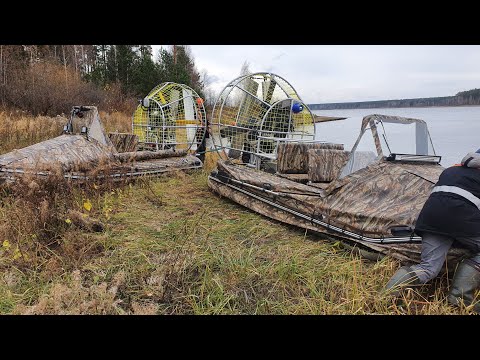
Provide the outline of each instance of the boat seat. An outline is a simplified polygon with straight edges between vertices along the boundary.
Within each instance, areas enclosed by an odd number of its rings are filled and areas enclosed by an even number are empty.
[[[308,178],[311,183],[322,182],[330,182],[337,178],[340,170],[344,166],[348,159],[349,152],[348,151],[332,149],[310,149],[308,152]]]
[[[308,151],[312,150],[329,149],[344,150],[343,144],[325,143],[317,142],[319,143],[293,142],[280,142],[277,149],[277,172],[284,174],[306,174],[309,172],[308,157]]]

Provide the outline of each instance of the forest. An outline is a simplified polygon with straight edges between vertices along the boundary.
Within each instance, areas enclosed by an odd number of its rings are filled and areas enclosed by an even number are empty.
[[[205,83],[208,75],[205,71],[201,74],[197,69],[189,46],[175,45],[160,49],[157,54],[153,54],[151,45],[0,45],[0,106],[4,109],[15,109],[35,115],[52,116],[68,112],[73,105],[84,104],[95,105],[107,112],[118,111],[131,112],[139,99],[145,96],[158,84],[165,81],[183,83],[193,88],[201,97],[205,98]],[[207,104],[211,99],[207,97]]]

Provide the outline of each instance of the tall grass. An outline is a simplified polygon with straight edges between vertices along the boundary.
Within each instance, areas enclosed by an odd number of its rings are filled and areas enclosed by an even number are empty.
[[[102,122],[104,126],[106,132],[132,133],[132,115],[121,112],[114,112],[108,113],[104,111],[99,111],[99,115]]]
[[[12,150],[17,149],[42,141],[52,138],[61,134],[63,126],[68,120],[63,117],[51,117],[39,116],[33,117],[20,112],[10,112],[0,111],[0,153],[4,153]]]
[[[25,179],[12,186],[2,188],[0,198],[0,313],[7,314],[468,314],[469,310],[449,307],[445,300],[450,280],[445,276],[428,285],[408,290],[400,301],[393,301],[380,291],[400,265],[388,257],[374,263],[359,257],[339,242],[332,242],[294,227],[270,220],[212,193],[207,186],[207,176],[215,162],[216,152],[207,153],[204,170],[172,173],[154,180],[139,179],[135,184],[126,184],[120,187],[91,184],[82,187],[54,177],[45,180]],[[26,119],[3,114],[18,129],[28,128],[37,135],[24,135],[11,131],[5,137],[6,148],[14,147],[17,137],[27,143],[48,135],[47,129],[34,129],[44,121],[52,126],[51,134],[56,131],[50,120]],[[129,117],[119,114],[101,115],[108,130],[128,131]],[[101,232],[89,231],[73,222],[72,211],[83,217],[99,220],[104,226]]]
[[[453,314],[468,313],[467,309],[453,309],[445,303],[449,279],[439,278],[436,283],[407,291],[403,300],[397,303],[379,292],[400,264],[387,257],[375,263],[358,257],[342,245],[265,218],[212,194],[206,185],[206,172],[196,172],[191,174],[179,173],[151,181],[140,181],[133,185],[101,194],[92,201],[92,208],[88,214],[103,220],[106,230],[102,233],[89,233],[74,227],[63,227],[57,234],[57,244],[40,253],[34,262],[21,264],[21,258],[7,260],[2,252],[0,266],[4,275],[0,283],[0,311],[5,313],[72,314],[336,314]],[[77,192],[71,205],[86,213],[82,206],[86,194]],[[27,237],[23,239],[25,245],[35,240]],[[2,216],[0,224],[8,220]]]

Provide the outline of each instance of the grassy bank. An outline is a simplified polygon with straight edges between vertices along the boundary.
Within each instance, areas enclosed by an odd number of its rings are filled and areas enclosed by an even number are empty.
[[[407,302],[401,307],[377,293],[399,265],[390,258],[374,263],[355,256],[341,245],[267,219],[211,193],[206,184],[206,172],[179,174],[114,190],[86,199],[85,193],[77,192],[71,205],[77,210],[101,220],[107,228],[101,233],[89,233],[66,223],[53,245],[43,244],[50,249],[36,249],[37,259],[32,251],[26,260],[13,251],[14,242],[1,253],[0,309],[1,313],[54,314],[64,313],[79,314],[321,314],[444,314],[461,312],[447,306],[444,300],[446,281],[441,279],[437,293],[430,294],[434,287],[427,286],[407,294]],[[2,212],[1,223],[9,222],[10,209]],[[22,247],[27,248],[25,242],[39,242],[31,236],[23,240]],[[87,200],[93,205],[89,211],[83,206]]]
[[[448,281],[443,277],[434,284],[407,292],[401,306],[378,293],[399,266],[397,262],[388,258],[373,262],[355,256],[341,244],[265,218],[211,192],[207,185],[208,169],[189,173],[177,173],[153,180],[140,180],[134,184],[120,186],[92,184],[82,188],[54,178],[41,183],[30,179],[2,191],[0,198],[0,313],[5,314],[460,314],[466,311],[447,306],[445,299]],[[129,116],[103,114],[102,118],[108,130],[128,131]],[[103,225],[103,231],[96,232],[77,224],[71,214],[78,214],[82,218],[99,220]],[[210,153],[208,164],[214,163]]]

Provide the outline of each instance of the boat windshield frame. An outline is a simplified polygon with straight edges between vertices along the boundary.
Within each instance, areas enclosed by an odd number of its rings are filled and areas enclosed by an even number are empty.
[[[370,129],[373,137],[377,156],[374,162],[377,162],[383,159],[395,159],[395,153],[392,153],[386,137],[383,140],[387,147],[387,149],[382,148],[382,143],[378,131],[379,124],[383,128],[384,123],[404,124],[406,125],[415,124],[415,154],[409,154],[411,158],[417,156],[420,158],[424,158],[429,155],[429,144],[433,152],[433,156],[436,157],[436,153],[427,124],[424,120],[413,118],[409,118],[398,116],[375,114],[364,116],[362,120],[360,133],[356,141],[351,150],[347,161],[339,173],[338,179],[340,179],[360,169],[357,169],[352,171],[355,159],[355,153],[360,142],[367,130]],[[388,156],[384,154],[388,151]]]

